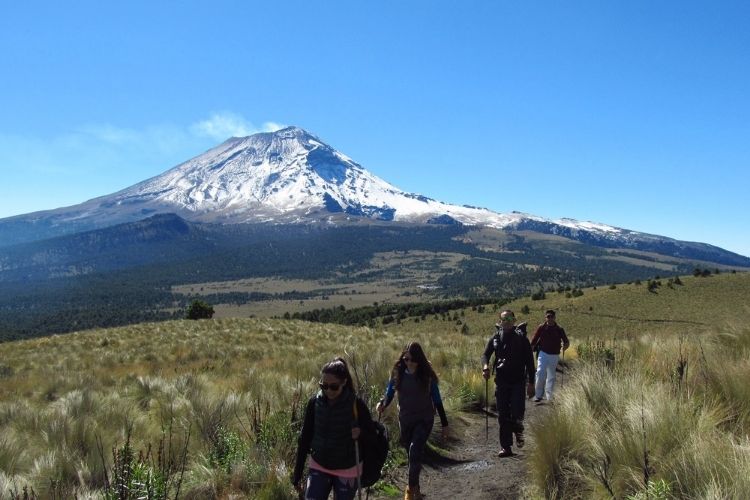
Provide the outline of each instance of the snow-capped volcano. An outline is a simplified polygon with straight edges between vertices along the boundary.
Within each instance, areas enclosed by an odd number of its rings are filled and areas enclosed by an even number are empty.
[[[162,174],[100,200],[107,206],[172,206],[174,210],[192,219],[226,222],[285,222],[306,221],[339,213],[382,220],[426,221],[436,217],[450,218],[467,224],[485,224],[501,227],[527,217],[519,214],[503,215],[483,209],[450,205],[420,195],[404,192],[369,172],[351,159],[302,129],[291,127],[271,133],[263,133],[241,138],[232,138],[213,149]]]
[[[462,224],[557,235],[601,247],[627,247],[677,256],[691,255],[720,262],[714,255],[732,254],[707,244],[685,242],[596,223],[566,219],[552,220],[518,212],[500,213],[481,208],[448,204],[417,194],[405,192],[372,174],[354,161],[301,128],[289,127],[278,131],[231,138],[216,147],[157,176],[113,194],[96,198],[74,206],[17,216],[0,220],[0,247],[135,221],[160,213],[174,213],[190,221],[225,223],[342,223],[367,220],[397,221],[413,223]]]

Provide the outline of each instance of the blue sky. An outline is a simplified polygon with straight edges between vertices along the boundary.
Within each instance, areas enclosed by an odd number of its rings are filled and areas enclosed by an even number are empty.
[[[287,125],[302,126],[393,185],[448,202],[484,206],[497,211],[516,210],[550,218],[573,217],[686,240],[708,242],[750,257],[747,192],[750,179],[750,2],[635,1],[540,2],[347,1],[215,2],[13,2],[4,6],[0,22],[0,170],[4,183],[0,217],[74,204],[118,190],[158,174],[228,138]]]

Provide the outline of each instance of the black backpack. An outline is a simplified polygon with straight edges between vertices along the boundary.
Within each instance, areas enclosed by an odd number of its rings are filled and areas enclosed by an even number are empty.
[[[360,453],[360,459],[363,463],[363,470],[360,478],[361,486],[367,488],[375,484],[381,477],[382,473],[382,469],[386,461],[389,449],[389,442],[386,427],[380,422],[371,420],[369,425],[360,425],[361,432],[371,434],[365,439],[359,439]],[[355,419],[359,420],[356,399],[355,400],[354,409]],[[364,445],[365,440],[369,445]]]
[[[370,446],[363,446],[361,449],[363,465],[363,471],[361,477],[361,485],[366,488],[375,484],[381,477],[382,469],[385,463],[389,449],[389,443],[387,434],[387,430],[382,423],[373,421],[373,425],[371,430],[374,434],[369,440]]]

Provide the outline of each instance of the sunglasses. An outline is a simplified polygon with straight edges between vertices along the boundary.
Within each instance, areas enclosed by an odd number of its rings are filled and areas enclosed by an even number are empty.
[[[403,361],[408,363],[413,361],[416,362],[412,357],[408,356],[405,356],[401,359],[403,359]]]
[[[328,391],[329,390],[334,391],[334,392],[339,390],[342,386],[342,384],[334,383],[329,384],[323,383],[319,383],[319,388],[324,391]]]
[[[515,320],[515,317],[513,316],[507,316],[505,317],[500,319],[502,323],[503,322],[511,322]]]

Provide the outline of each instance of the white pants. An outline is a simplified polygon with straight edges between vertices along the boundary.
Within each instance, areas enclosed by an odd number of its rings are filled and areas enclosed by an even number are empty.
[[[551,400],[555,383],[556,369],[559,359],[559,355],[548,354],[542,351],[539,351],[536,375],[535,394],[535,399],[541,399],[546,395],[546,400]]]

